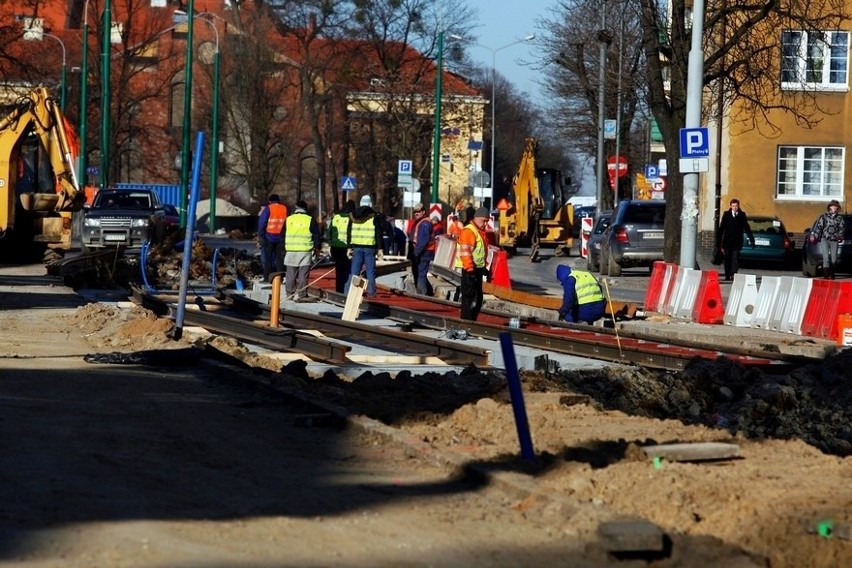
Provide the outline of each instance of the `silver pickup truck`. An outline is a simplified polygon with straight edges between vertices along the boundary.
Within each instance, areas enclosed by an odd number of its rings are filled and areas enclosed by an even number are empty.
[[[166,212],[156,193],[151,190],[121,190],[105,189],[98,192],[91,206],[85,207],[81,240],[83,251],[102,249],[108,247],[119,247],[127,249],[139,249],[145,241],[160,242],[164,235],[166,220]]]

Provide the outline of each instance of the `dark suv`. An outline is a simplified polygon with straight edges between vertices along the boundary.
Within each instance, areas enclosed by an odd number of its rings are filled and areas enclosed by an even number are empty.
[[[620,276],[623,268],[642,266],[651,268],[654,262],[664,260],[664,238],[665,202],[658,200],[625,200],[618,203],[612,215],[610,224],[602,236],[600,256],[600,271],[602,275]]]

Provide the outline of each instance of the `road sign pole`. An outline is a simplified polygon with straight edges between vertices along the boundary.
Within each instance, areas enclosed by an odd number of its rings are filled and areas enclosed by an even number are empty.
[[[685,123],[685,128],[694,128],[700,126],[701,116],[701,104],[704,69],[704,58],[702,47],[704,16],[704,0],[694,0],[692,16],[693,20],[691,40],[691,47],[688,60],[687,99]],[[680,215],[682,220],[681,235],[680,266],[687,268],[694,268],[696,256],[697,226],[698,206],[697,198],[698,192],[698,173],[689,173],[684,175],[683,182],[683,197],[682,210]]]

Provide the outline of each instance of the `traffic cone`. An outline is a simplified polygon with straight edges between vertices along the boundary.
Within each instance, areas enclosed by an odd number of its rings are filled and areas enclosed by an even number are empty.
[[[722,324],[724,320],[725,311],[723,303],[718,275],[718,272],[714,270],[703,270],[695,302],[692,313],[692,321],[697,323],[712,324]]]
[[[510,279],[506,251],[501,250],[494,252],[491,267],[491,283],[497,286],[511,289],[511,281]]]

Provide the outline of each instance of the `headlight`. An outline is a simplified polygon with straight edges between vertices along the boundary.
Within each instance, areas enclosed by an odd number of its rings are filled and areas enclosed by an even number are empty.
[[[132,219],[131,222],[131,227],[132,227],[136,228],[147,227],[149,223],[148,219]]]
[[[100,225],[100,219],[98,218],[84,218],[84,226],[87,227],[99,227]]]

